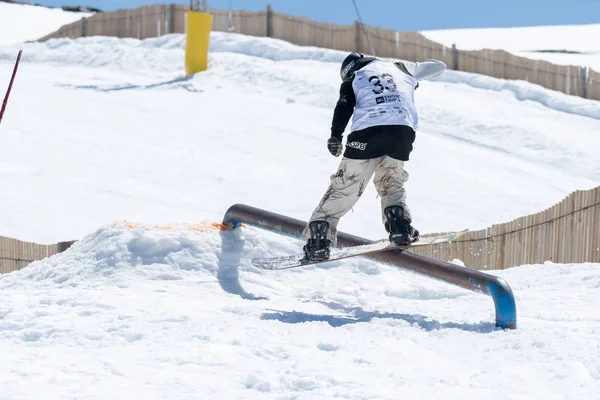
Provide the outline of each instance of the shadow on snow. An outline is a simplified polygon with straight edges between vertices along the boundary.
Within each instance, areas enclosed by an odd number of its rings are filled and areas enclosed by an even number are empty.
[[[276,320],[285,323],[294,324],[308,322],[326,322],[333,327],[340,327],[348,324],[363,323],[369,323],[376,319],[391,319],[404,321],[411,325],[417,325],[422,329],[428,331],[432,331],[444,329],[457,329],[467,331],[483,333],[488,333],[501,329],[496,327],[494,323],[486,322],[475,323],[473,324],[467,323],[441,322],[422,315],[416,314],[393,313],[373,311],[366,311],[360,307],[346,308],[336,303],[327,303],[323,302],[323,304],[331,308],[344,312],[346,315],[313,314],[296,311],[290,311],[270,310],[271,312],[262,314],[260,319],[267,320]]]
[[[135,90],[144,90],[162,87],[166,87],[181,88],[190,92],[203,92],[203,90],[195,88],[192,83],[185,83],[191,80],[193,76],[188,77],[180,77],[168,81],[145,85],[140,85],[130,84],[110,86],[90,85],[79,85],[61,84],[56,86],[73,89],[90,90],[104,92]]]
[[[239,266],[243,252],[244,240],[238,237],[235,232],[225,231],[220,231],[222,246],[221,251],[218,255],[218,267],[217,276],[219,284],[224,291],[231,294],[237,295],[246,300],[266,300],[267,298],[248,293],[241,285],[239,278]]]

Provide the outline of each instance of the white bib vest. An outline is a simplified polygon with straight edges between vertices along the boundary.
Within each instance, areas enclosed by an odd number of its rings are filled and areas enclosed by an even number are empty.
[[[356,72],[352,84],[356,99],[356,103],[352,123],[352,132],[370,127],[381,125],[406,125],[416,130],[418,126],[418,117],[414,97],[414,90],[419,80],[404,72],[392,63],[383,62],[378,60],[370,63]]]

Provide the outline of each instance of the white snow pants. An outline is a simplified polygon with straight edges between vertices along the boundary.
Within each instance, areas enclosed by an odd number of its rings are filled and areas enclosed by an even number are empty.
[[[381,200],[382,220],[385,226],[386,218],[383,212],[388,206],[400,206],[404,209],[406,218],[411,220],[411,213],[406,204],[406,193],[404,186],[408,179],[409,175],[404,168],[404,162],[386,156],[364,160],[343,158],[336,173],[331,176],[331,184],[310,218],[309,223],[316,220],[327,221],[330,226],[328,237],[335,247],[337,240],[337,226],[341,217],[345,215],[356,203],[364,191],[370,179],[374,175],[373,181]],[[310,238],[310,232],[307,225],[304,230],[303,234],[305,238]]]

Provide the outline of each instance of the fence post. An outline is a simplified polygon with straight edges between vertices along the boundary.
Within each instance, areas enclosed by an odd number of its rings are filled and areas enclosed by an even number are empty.
[[[158,4],[156,4],[156,15],[157,33],[156,37],[160,37],[161,35],[161,20],[160,5]]]
[[[579,93],[580,97],[585,98],[587,98],[587,92],[588,72],[588,68],[586,67],[581,66],[579,75],[580,77],[580,86]]]
[[[272,6],[269,2],[266,9],[265,34],[266,37],[272,37],[273,33],[272,26]]]
[[[570,95],[570,85],[571,73],[570,66],[567,66],[567,72],[565,76],[565,84],[566,86],[564,94]]]
[[[81,22],[81,37],[86,37],[87,32],[86,31],[86,18],[84,17],[82,17]]]
[[[175,4],[170,4],[169,9],[169,33],[173,34],[174,32],[175,34],[175,20],[176,8]]]
[[[356,52],[360,52],[360,26],[359,21],[355,21],[354,26],[354,51]]]
[[[161,13],[164,18],[164,34],[166,35],[170,33],[170,19],[170,6],[166,4],[164,7],[164,12]]]
[[[458,71],[458,52],[456,46],[456,44],[452,44],[452,69]]]

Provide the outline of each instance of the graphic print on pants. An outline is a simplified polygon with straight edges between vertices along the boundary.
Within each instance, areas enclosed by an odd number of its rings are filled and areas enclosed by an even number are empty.
[[[386,219],[383,210],[390,206],[400,206],[404,209],[406,217],[410,220],[411,216],[410,211],[406,204],[406,193],[404,186],[408,179],[409,175],[404,168],[404,162],[387,156],[363,160],[343,158],[336,173],[332,175],[330,185],[311,217],[309,223],[316,220],[328,221],[330,227],[328,238],[335,247],[337,240],[337,226],[341,217],[345,215],[356,203],[364,191],[370,179],[374,176],[373,181],[378,194],[381,198],[382,220],[385,226]],[[310,238],[310,232],[307,225],[303,233],[305,238]]]

